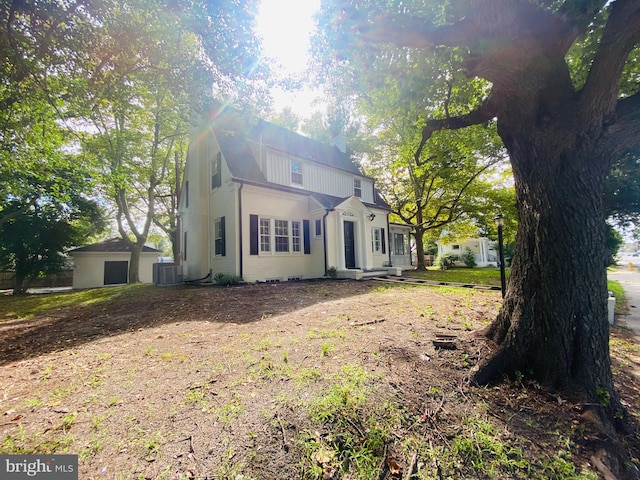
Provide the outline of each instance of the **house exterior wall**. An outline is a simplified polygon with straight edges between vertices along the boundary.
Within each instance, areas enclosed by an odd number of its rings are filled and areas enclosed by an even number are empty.
[[[261,281],[285,281],[295,278],[316,278],[324,276],[324,254],[322,238],[314,235],[315,220],[322,217],[322,211],[309,212],[306,196],[248,185],[242,188],[242,217],[243,239],[242,244],[243,266],[243,279],[248,282]],[[310,253],[305,255],[303,245],[300,252],[275,252],[272,244],[269,252],[263,252],[259,250],[257,255],[251,255],[251,232],[250,215],[257,215],[259,219],[279,220],[288,221],[290,226],[292,221],[300,222],[301,228],[304,220],[309,220],[309,231]],[[273,230],[273,222],[269,227]]]
[[[183,273],[187,280],[203,279],[210,272],[214,277],[216,273],[241,275],[245,282],[301,279],[323,277],[328,267],[345,268],[344,227],[346,221],[354,221],[356,268],[373,269],[388,265],[390,252],[386,209],[363,205],[375,203],[373,179],[292,155],[256,142],[250,142],[249,148],[267,181],[301,191],[283,191],[268,185],[260,186],[259,176],[241,170],[238,178],[234,178],[223,155],[219,171],[215,167],[221,148],[210,126],[202,121],[199,126],[193,127],[179,208]],[[257,219],[269,219],[272,237],[276,221],[287,221],[291,230],[295,221],[301,226],[308,221],[308,239],[309,253],[293,252],[290,243],[288,252],[262,251],[252,254],[252,224]],[[309,197],[309,192],[317,192],[339,198],[349,198],[329,213],[317,200]],[[222,218],[225,224],[225,255],[215,255],[215,223]],[[297,162],[302,174],[302,184],[292,183],[292,162]],[[374,228],[378,230],[378,250],[374,251]],[[354,197],[356,178],[360,184],[360,197]],[[219,181],[212,185],[212,175],[218,175]],[[317,220],[321,227],[318,235],[316,231]],[[233,156],[239,152],[227,149]]]
[[[268,181],[284,185],[298,187],[308,191],[319,192],[342,198],[354,196],[354,178],[361,181],[361,200],[366,203],[374,203],[374,185],[371,179],[333,168],[325,166],[265,147],[262,153],[263,157],[263,172]],[[297,162],[302,170],[303,183],[299,186],[291,182],[291,161]]]
[[[228,241],[235,240],[236,235],[231,222],[235,221],[235,199],[234,190],[236,186],[230,182],[231,175],[225,162],[221,161],[221,174],[220,187],[213,188],[212,178],[215,173],[214,166],[220,147],[211,130],[207,128],[195,128],[190,137],[198,140],[189,143],[189,158],[185,172],[183,188],[179,209],[181,220],[181,262],[183,266],[183,274],[188,281],[205,277],[211,271],[213,275],[217,272],[235,274],[237,268],[232,246]],[[214,250],[214,228],[215,220],[225,215],[225,224],[229,226],[227,230],[227,255],[223,257],[216,256]],[[234,218],[226,219],[227,215]]]
[[[74,264],[72,288],[77,289],[96,288],[104,286],[104,267],[106,261],[130,261],[131,254],[127,252],[115,253],[117,252],[77,252],[72,254]],[[139,271],[140,281],[143,283],[152,283],[153,271],[153,263],[157,263],[159,253],[154,252],[152,253],[142,253],[140,259]]]

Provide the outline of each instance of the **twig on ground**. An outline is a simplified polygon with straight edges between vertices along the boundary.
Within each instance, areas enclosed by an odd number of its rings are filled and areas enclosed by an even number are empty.
[[[355,328],[358,327],[374,324],[379,323],[386,321],[386,320],[387,319],[383,318],[381,319],[377,319],[369,321],[357,323],[354,322],[350,323],[350,326]]]

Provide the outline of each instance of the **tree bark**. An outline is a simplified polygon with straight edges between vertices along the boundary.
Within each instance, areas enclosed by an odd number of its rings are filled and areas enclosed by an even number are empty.
[[[516,249],[505,300],[499,315],[485,332],[498,346],[496,353],[474,374],[475,383],[487,383],[500,375],[518,372],[530,375],[544,385],[563,392],[575,401],[594,409],[606,426],[626,416],[613,385],[608,343],[606,256],[602,195],[606,176],[615,157],[598,145],[598,137],[589,132],[592,119],[582,121],[574,115],[579,105],[569,86],[556,69],[550,69],[547,77],[538,80],[539,90],[533,96],[530,87],[520,93],[512,91],[504,95],[508,101],[498,121],[498,131],[509,152],[514,176],[519,224],[516,239]]]

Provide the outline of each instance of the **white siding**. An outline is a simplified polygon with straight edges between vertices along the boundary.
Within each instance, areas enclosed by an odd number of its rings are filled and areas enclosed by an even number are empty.
[[[75,289],[96,288],[104,286],[104,269],[105,261],[130,261],[130,253],[124,252],[120,253],[110,252],[77,252],[72,254],[74,264],[73,283],[72,287]],[[139,270],[139,277],[141,282],[146,283],[152,283],[153,267],[153,263],[157,263],[160,252],[156,253],[142,253],[140,257]]]
[[[374,203],[373,190],[373,183],[371,179],[306,160],[277,151],[265,149],[264,153],[263,172],[267,180],[274,183],[302,188],[306,190],[344,198],[354,195],[354,179],[357,178],[361,180],[362,195],[361,200],[366,203]],[[303,183],[301,187],[291,182],[291,160],[296,162],[302,167]]]
[[[311,216],[307,208],[307,203],[305,198],[298,195],[245,185],[242,191],[243,213],[243,280],[250,282],[277,279],[284,282],[293,277],[310,278],[316,278],[324,276],[324,252],[322,238],[314,239],[314,228],[315,220],[322,217],[317,215]],[[268,218],[274,220],[300,221],[302,229],[302,220],[309,220],[311,254],[304,254],[304,237],[302,241],[302,252],[278,253],[274,252],[262,253],[255,255],[250,255],[250,215],[257,215],[261,218]]]

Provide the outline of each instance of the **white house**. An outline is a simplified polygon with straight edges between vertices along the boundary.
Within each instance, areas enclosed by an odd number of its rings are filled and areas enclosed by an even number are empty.
[[[102,242],[73,249],[69,253],[73,259],[73,281],[72,285],[74,289],[92,288],[115,285],[127,284],[129,265],[131,254],[129,246],[120,238],[113,238]],[[140,257],[139,272],[140,281],[144,283],[152,283],[153,263],[158,262],[159,255],[163,255],[161,251],[150,247],[144,246]]]
[[[494,246],[494,242],[490,241],[487,237],[477,237],[454,243],[445,243],[440,240],[436,241],[440,255],[445,255],[449,253],[457,255],[462,255],[468,248],[474,255],[477,267],[497,266],[498,260],[498,255]],[[463,264],[460,260],[457,264]]]
[[[389,207],[374,188],[374,180],[362,174],[342,147],[320,143],[265,121],[248,118],[236,110],[218,105],[207,111],[192,132],[179,207],[180,218],[182,271],[187,280],[208,279],[218,273],[237,275],[247,282],[271,282],[324,277],[335,269],[340,278],[360,278],[368,271],[385,269],[399,275],[401,269],[390,267],[403,250],[409,259],[409,250],[395,249],[394,241],[400,237],[391,237],[388,219]],[[408,244],[409,227],[397,226],[396,233],[405,233]]]

